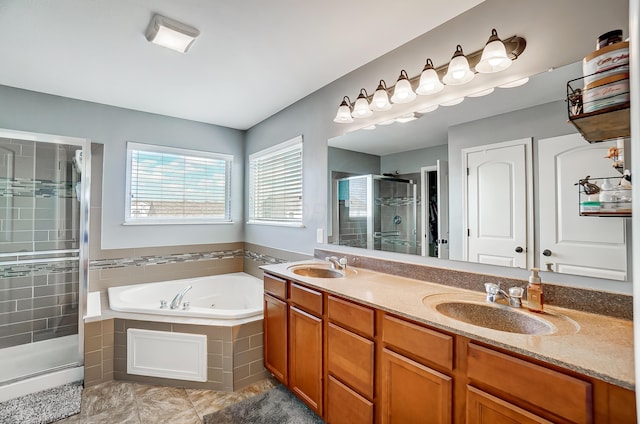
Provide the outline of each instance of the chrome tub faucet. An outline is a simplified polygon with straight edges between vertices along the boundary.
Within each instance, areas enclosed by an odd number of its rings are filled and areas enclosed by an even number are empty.
[[[173,299],[170,304],[170,309],[175,309],[179,308],[183,298],[192,288],[191,284],[181,290]]]

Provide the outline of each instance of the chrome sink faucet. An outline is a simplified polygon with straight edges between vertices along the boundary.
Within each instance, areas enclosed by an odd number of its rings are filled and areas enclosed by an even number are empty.
[[[485,283],[486,297],[487,302],[494,303],[501,297],[505,298],[508,302],[509,306],[518,308],[522,307],[522,297],[524,289],[520,287],[511,287],[508,293],[501,289],[499,283]]]
[[[179,308],[179,307],[182,302],[183,297],[193,288],[190,284],[189,286],[188,286],[184,288],[175,296],[170,304],[170,309],[175,309]]]
[[[335,256],[330,256],[325,258],[325,260],[330,262],[333,269],[346,270],[347,266],[347,259],[348,258],[344,257],[339,258]]]

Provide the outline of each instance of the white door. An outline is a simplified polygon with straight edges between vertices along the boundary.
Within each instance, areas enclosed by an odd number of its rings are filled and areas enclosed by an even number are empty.
[[[605,158],[609,147],[615,147],[615,141],[589,144],[578,134],[539,140],[539,178],[540,228],[539,263],[543,270],[550,266],[553,271],[571,274],[620,280],[626,280],[626,269],[625,218],[607,217],[579,216],[579,192],[575,183],[589,175],[594,178],[621,175],[611,166],[612,160]]]
[[[531,179],[531,139],[524,139],[510,142],[493,144],[464,150],[463,153],[468,171],[466,192],[467,218],[467,261],[512,267],[526,268],[532,265],[531,260],[533,253],[531,231],[531,191],[528,183]]]

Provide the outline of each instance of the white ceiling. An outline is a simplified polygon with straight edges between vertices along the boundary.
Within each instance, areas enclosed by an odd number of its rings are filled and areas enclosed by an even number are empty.
[[[483,1],[479,0],[404,0],[392,2],[377,0],[330,0],[314,1],[276,0],[65,0],[45,1],[23,0],[0,0],[0,84],[67,97],[241,129],[247,129],[338,78],[435,27]],[[177,53],[147,42],[143,34],[153,13],[159,13],[198,28],[201,34],[187,54]],[[398,19],[401,10],[407,11]]]

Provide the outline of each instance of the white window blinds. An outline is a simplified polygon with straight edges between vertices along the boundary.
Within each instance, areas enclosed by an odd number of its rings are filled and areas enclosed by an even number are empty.
[[[302,224],[302,180],[303,172],[302,149],[302,135],[293,139],[256,153],[249,155],[250,180],[249,185],[249,222],[268,223],[286,225],[297,225]]]
[[[127,183],[126,222],[161,223],[168,222],[173,224],[199,222],[230,222],[230,176],[232,156],[221,154],[175,148],[142,144],[129,142],[127,146]]]

